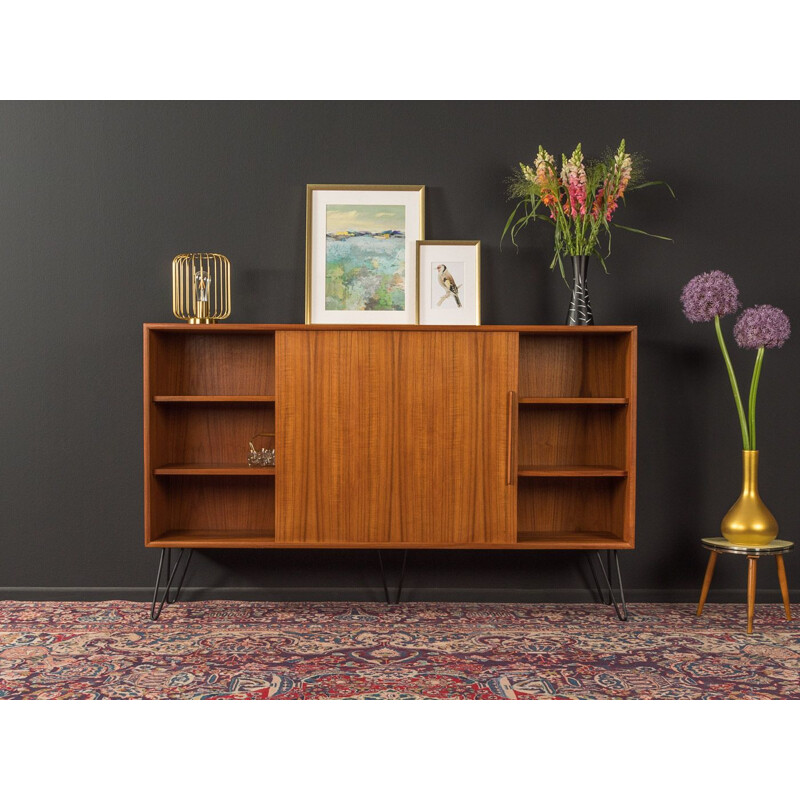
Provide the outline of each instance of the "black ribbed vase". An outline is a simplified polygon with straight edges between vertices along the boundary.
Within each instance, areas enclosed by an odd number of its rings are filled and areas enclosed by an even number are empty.
[[[571,255],[573,270],[573,288],[566,323],[568,325],[593,325],[594,323],[587,286],[587,275],[590,256],[586,255]]]

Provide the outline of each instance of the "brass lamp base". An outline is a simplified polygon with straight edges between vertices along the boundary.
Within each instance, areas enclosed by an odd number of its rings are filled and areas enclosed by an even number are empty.
[[[188,319],[188,323],[192,325],[205,325],[216,324],[217,320],[212,318],[202,317],[204,318],[193,317]]]

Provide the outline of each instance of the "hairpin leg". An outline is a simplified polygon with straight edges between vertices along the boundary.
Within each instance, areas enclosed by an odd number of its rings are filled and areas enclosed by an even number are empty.
[[[616,550],[607,551],[608,571],[605,569],[599,550],[596,554],[600,568],[602,574],[609,594],[609,601],[606,601],[602,591],[600,592],[602,601],[607,605],[613,605],[617,615],[621,621],[628,621],[628,613],[619,564],[618,551]],[[612,573],[611,568],[611,564],[612,554],[614,562],[620,597],[620,603],[618,604],[614,594],[611,578]],[[592,565],[592,573],[599,590],[601,590],[594,569]]]
[[[380,550],[377,551],[383,587],[387,604],[391,604],[390,599],[385,573],[381,552]]]
[[[377,551],[383,587],[387,604],[392,605],[391,601],[383,563],[381,552],[380,550]],[[406,567],[408,549],[404,550],[402,565],[395,600],[395,604],[399,604]]]
[[[399,604],[406,568],[408,549],[404,550],[402,565],[400,576],[396,595],[395,604]]]
[[[586,551],[585,556],[587,562],[601,603],[607,605],[611,605],[611,601],[606,599],[605,595],[600,585],[591,555]]]
[[[162,548],[150,614],[150,619],[154,621],[158,619],[165,603],[169,605],[177,601],[193,553],[192,549],[181,549],[174,566],[171,566],[171,548]],[[166,572],[167,582],[160,599],[158,603],[158,595],[161,584],[162,574],[166,555]],[[175,588],[174,596],[170,599],[170,594],[175,577],[182,566],[180,579]]]

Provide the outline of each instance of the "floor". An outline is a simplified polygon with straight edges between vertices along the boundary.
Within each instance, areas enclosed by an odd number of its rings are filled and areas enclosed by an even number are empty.
[[[273,603],[226,601],[182,602],[166,608],[158,621],[149,621],[149,604],[119,601],[93,602],[0,602],[0,699],[172,698],[179,699],[438,699],[800,699],[800,626],[785,620],[781,605],[757,605],[754,634],[746,635],[743,604],[708,604],[700,619],[691,604],[632,604],[629,622],[620,622],[609,607],[597,604],[534,604],[404,603],[399,605],[338,603]]]

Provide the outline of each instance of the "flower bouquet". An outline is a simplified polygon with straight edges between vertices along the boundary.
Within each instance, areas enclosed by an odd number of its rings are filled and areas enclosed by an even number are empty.
[[[743,311],[734,325],[733,336],[740,348],[757,350],[750,386],[747,414],[744,409],[734,369],[724,339],[720,318],[735,313],[740,307],[738,290],[731,276],[716,270],[695,276],[683,288],[681,298],[684,314],[692,322],[714,322],[717,338],[728,373],[741,430],[743,449],[743,486],[741,495],[722,521],[721,528],[723,534],[731,543],[746,546],[759,546],[767,544],[777,536],[778,524],[759,496],[757,483],[758,451],[756,445],[756,399],[765,350],[779,348],[788,340],[791,330],[789,318],[782,310],[770,305],[756,305]]]
[[[569,158],[563,155],[560,173],[556,167],[554,157],[540,146],[533,166],[522,164],[509,181],[509,197],[518,201],[506,223],[501,240],[508,234],[516,247],[519,232],[528,224],[540,220],[551,224],[554,228],[554,254],[549,269],[558,264],[562,276],[566,280],[564,258],[571,257],[575,271],[573,298],[567,320],[569,324],[593,324],[586,288],[586,272],[589,256],[596,256],[607,273],[606,259],[611,255],[611,226],[671,242],[669,238],[610,222],[627,192],[663,183],[674,197],[672,189],[662,181],[637,182],[643,172],[640,159],[626,151],[624,138],[616,152],[599,161],[585,163],[580,143]]]

